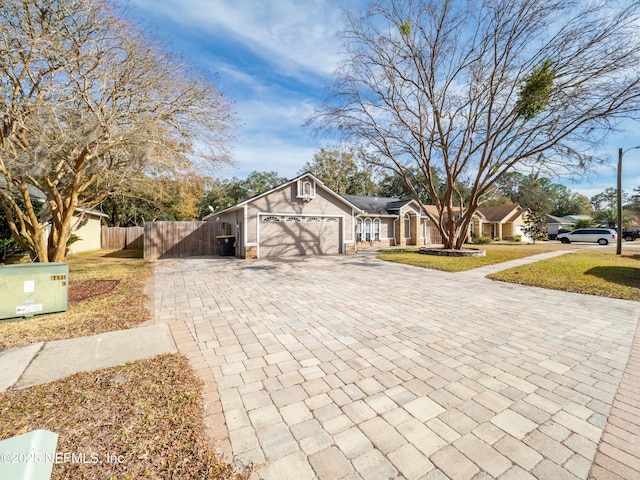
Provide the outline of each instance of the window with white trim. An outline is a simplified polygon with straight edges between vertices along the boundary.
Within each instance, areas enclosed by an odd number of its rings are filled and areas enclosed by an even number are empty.
[[[301,198],[305,200],[309,200],[315,197],[315,183],[307,179],[302,180],[298,180],[297,187],[297,195],[296,193],[297,198]]]
[[[364,222],[364,241],[367,242],[371,242],[371,238],[372,222],[370,218],[366,218]]]
[[[285,222],[301,222],[303,218],[295,216],[290,216],[285,218]]]
[[[412,238],[411,237],[411,232],[410,227],[411,229],[410,220],[410,215],[407,213],[404,218],[404,235],[406,239]]]
[[[266,216],[262,217],[262,219],[263,222],[281,222],[281,221],[280,217],[274,216]]]
[[[374,232],[373,231],[374,241],[378,242],[380,241],[381,223],[380,219],[376,218],[373,222],[373,226]]]
[[[361,218],[357,219],[356,232],[356,241],[358,242],[362,242],[362,238],[363,222]]]

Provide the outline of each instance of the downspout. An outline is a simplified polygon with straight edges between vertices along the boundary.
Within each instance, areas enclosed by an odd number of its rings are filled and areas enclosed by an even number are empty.
[[[396,225],[397,219],[394,219],[393,222],[393,234],[394,246],[397,246],[396,231]]]
[[[244,251],[243,253],[243,257],[246,258],[246,252],[248,237],[248,219],[247,204],[245,204],[243,210],[243,247]]]

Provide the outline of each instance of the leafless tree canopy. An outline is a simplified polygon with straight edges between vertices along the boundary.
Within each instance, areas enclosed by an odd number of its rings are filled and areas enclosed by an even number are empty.
[[[637,118],[640,96],[640,3],[635,1],[561,0],[391,0],[377,3],[365,14],[350,14],[344,33],[344,59],[325,103],[308,122],[323,132],[330,132],[361,143],[371,162],[403,174],[407,184],[417,190],[416,178],[409,173],[419,168],[426,180],[421,186],[435,199],[440,214],[432,218],[439,226],[449,248],[461,248],[473,213],[481,200],[503,174],[514,169],[532,168],[556,173],[581,171],[595,160],[589,153],[624,118]],[[463,214],[454,212],[458,180],[473,186]],[[445,194],[438,195],[433,180],[433,171],[446,180]]]
[[[197,161],[220,161],[226,158],[225,145],[230,136],[234,121],[229,103],[213,85],[192,68],[166,52],[161,43],[123,19],[108,0],[0,0],[0,172],[6,180],[8,190],[0,190],[0,203],[9,217],[18,219],[11,225],[15,237],[39,261],[61,261],[64,257],[71,217],[78,206],[91,206],[100,201],[114,183],[142,173],[151,174],[169,169],[178,173],[187,170]],[[39,219],[26,185],[33,185],[45,193],[47,200]],[[48,220],[52,225],[48,248],[43,233]]]

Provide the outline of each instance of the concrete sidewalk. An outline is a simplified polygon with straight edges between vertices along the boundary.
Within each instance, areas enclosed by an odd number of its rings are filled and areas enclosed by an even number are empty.
[[[57,380],[79,372],[96,370],[147,358],[161,354],[178,352],[167,324],[155,324],[125,330],[109,332],[91,336],[46,342],[41,342],[22,347],[18,347],[0,350],[0,392],[13,388],[22,388]]]

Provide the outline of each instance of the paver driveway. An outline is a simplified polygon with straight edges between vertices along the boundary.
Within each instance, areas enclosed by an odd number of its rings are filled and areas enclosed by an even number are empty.
[[[165,260],[155,264],[156,321],[185,320],[215,377],[235,457],[260,464],[259,478],[271,480],[428,478],[587,479],[631,348],[640,309],[638,303],[493,282],[475,274],[454,274],[387,263],[362,254],[350,256],[317,257],[275,261],[246,261],[224,258]]]

